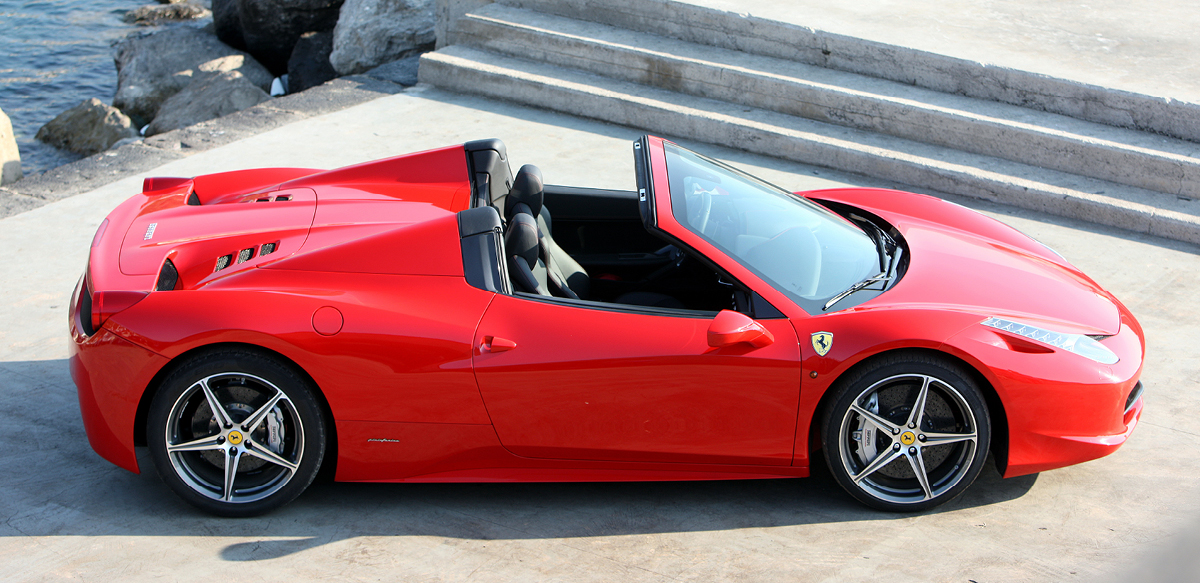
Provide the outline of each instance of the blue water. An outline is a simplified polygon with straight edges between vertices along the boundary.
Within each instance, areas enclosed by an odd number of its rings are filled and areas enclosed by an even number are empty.
[[[60,113],[92,97],[111,104],[118,83],[111,45],[133,31],[146,29],[126,24],[121,20],[125,12],[151,2],[151,0],[0,0],[0,107],[12,121],[22,160],[22,168],[27,176],[75,160],[78,156],[37,142],[34,137],[39,128]]]

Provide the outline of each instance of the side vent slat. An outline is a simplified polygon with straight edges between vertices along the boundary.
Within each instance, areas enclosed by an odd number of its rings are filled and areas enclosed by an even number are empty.
[[[232,254],[228,254],[220,257],[217,259],[216,264],[214,271],[215,272],[221,271],[230,265],[232,261]]]
[[[278,243],[276,241],[271,243],[266,243],[261,246],[259,254],[262,256],[268,255],[274,252]]]

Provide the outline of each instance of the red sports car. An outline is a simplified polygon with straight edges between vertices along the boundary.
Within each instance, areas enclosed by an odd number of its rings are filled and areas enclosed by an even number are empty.
[[[113,464],[137,472],[135,446],[147,445],[162,480],[186,501],[220,516],[255,515],[283,505],[304,491],[323,467],[338,480],[386,482],[695,480],[803,477],[820,451],[838,482],[858,501],[884,510],[917,511],[954,499],[976,479],[990,451],[1005,477],[1081,463],[1111,453],[1127,439],[1140,417],[1144,337],[1138,322],[1116,298],[1047,247],[988,217],[930,196],[887,190],[853,188],[791,193],[658,137],[635,142],[636,192],[543,185],[540,170],[527,164],[513,175],[501,141],[484,140],[327,171],[281,168],[145,180],[144,191],[117,207],[100,226],[71,306],[72,370],[91,447]]]

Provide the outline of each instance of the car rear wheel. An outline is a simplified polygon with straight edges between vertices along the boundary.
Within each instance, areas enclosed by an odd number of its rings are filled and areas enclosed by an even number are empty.
[[[867,505],[882,510],[908,512],[929,509],[957,497],[977,478],[985,461],[990,441],[990,423],[986,402],[971,376],[954,364],[927,355],[910,354],[887,357],[869,365],[836,384],[834,400],[822,419],[822,440],[826,461],[839,484],[852,496]]]
[[[250,351],[230,350],[205,354],[189,360],[166,379],[152,402],[148,417],[147,442],[160,478],[187,502],[216,515],[241,517],[262,514],[290,502],[308,487],[320,468],[325,448],[324,420],[309,382],[288,366],[272,358]]]

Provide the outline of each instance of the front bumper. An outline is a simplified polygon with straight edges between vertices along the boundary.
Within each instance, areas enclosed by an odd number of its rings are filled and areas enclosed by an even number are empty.
[[[1144,409],[1140,379],[1145,343],[1137,323],[1127,313],[1123,313],[1120,331],[1102,342],[1121,358],[1117,364],[1103,365],[1078,355],[1057,350],[1036,352],[1020,350],[1005,342],[1002,336],[982,326],[972,326],[957,335],[948,343],[959,355],[975,364],[996,391],[1004,412],[992,411],[993,435],[998,437],[1007,431],[1007,443],[1001,443],[1001,469],[1004,477],[1019,476],[1067,466],[1103,457],[1116,451],[1131,435]],[[996,427],[1007,420],[1005,428]]]

